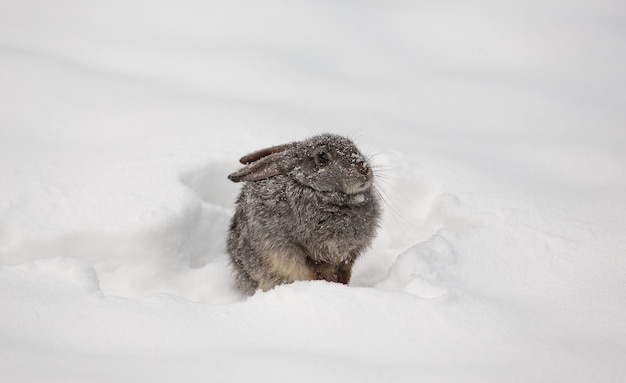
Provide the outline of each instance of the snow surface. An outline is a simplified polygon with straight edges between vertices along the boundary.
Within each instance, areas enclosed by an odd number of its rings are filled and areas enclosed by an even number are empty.
[[[626,5],[620,1],[405,1],[401,0],[327,1],[151,1],[0,1],[0,374],[3,382],[236,382],[240,381],[469,382],[625,382],[626,376]],[[299,282],[245,299],[234,290],[223,243],[238,187],[225,177],[238,167],[237,158],[255,149],[301,139],[323,131],[351,136],[376,164],[377,182],[385,197],[386,217],[373,248],[357,262],[350,287],[322,282]]]

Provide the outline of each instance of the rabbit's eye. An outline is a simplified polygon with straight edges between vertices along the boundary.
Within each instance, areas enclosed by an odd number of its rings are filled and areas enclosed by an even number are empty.
[[[317,155],[317,163],[322,166],[327,165],[330,161],[330,157],[328,153],[324,152],[319,152]]]

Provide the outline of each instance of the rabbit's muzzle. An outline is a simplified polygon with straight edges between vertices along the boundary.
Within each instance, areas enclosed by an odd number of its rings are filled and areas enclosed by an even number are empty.
[[[366,162],[362,164],[356,164],[357,171],[352,177],[348,177],[343,184],[341,189],[343,193],[350,195],[358,194],[363,193],[370,189],[373,183],[373,173],[371,169]]]

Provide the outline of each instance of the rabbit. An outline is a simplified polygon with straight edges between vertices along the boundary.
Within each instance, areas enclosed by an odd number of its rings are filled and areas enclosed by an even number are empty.
[[[267,291],[278,285],[300,280],[321,280],[349,284],[353,263],[370,245],[378,229],[381,212],[379,197],[374,185],[374,176],[371,166],[350,139],[332,134],[321,134],[305,140],[259,150],[241,158],[240,162],[246,166],[228,176],[232,182],[245,182],[236,201],[236,208],[230,224],[227,247],[237,286],[245,295],[252,295],[258,290]]]

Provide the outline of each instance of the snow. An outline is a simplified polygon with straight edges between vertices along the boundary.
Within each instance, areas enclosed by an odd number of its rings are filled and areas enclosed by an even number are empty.
[[[261,381],[528,382],[626,382],[626,95],[626,7],[620,1],[488,1],[459,2],[359,1],[101,1],[0,1],[0,372],[5,382],[72,382]],[[356,264],[350,286],[319,282],[299,282],[246,298],[235,291],[225,251],[225,238],[239,185],[226,179],[246,153],[325,132],[349,135],[374,163],[379,187],[385,200],[385,217],[375,244]]]

